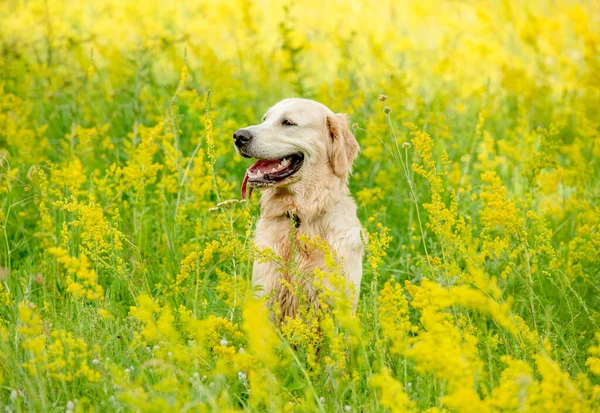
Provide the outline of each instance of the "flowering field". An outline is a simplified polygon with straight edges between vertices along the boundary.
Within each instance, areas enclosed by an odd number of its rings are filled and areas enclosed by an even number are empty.
[[[6,411],[266,411],[591,412],[600,410],[600,7],[595,0],[483,1],[312,1],[5,0],[0,3],[0,406]],[[291,95],[312,98],[349,117],[362,150],[349,183],[369,238],[357,316],[352,316],[348,299],[335,291],[323,291],[324,312],[304,306],[296,317],[275,328],[264,305],[253,298],[250,282],[252,261],[281,259],[252,245],[252,231],[258,215],[257,197],[240,203],[240,183],[249,162],[235,154],[231,135],[237,128],[257,123],[270,105]],[[339,267],[330,264],[325,277],[340,279]],[[328,246],[314,238],[305,242],[330,254]]]

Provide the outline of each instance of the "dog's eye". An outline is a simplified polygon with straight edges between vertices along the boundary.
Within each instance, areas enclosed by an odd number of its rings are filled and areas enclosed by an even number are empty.
[[[295,126],[295,124],[289,120],[288,119],[284,119],[286,120],[283,120],[281,124],[283,125],[281,126]]]

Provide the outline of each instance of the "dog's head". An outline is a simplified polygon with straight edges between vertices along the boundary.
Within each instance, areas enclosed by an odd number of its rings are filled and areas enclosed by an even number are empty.
[[[348,120],[345,115],[335,114],[325,106],[312,100],[294,98],[283,100],[269,109],[263,117],[261,124],[251,126],[237,130],[233,135],[237,153],[244,157],[259,159],[247,171],[242,187],[242,195],[244,199],[247,183],[251,187],[267,187],[289,185],[306,180],[325,179],[340,179],[345,183],[359,149],[358,143],[348,127]]]

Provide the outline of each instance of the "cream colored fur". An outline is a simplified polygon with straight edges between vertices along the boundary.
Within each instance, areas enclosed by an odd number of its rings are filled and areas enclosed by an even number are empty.
[[[268,159],[280,158],[295,152],[302,152],[305,157],[303,165],[297,173],[281,183],[264,189],[260,201],[261,213],[255,232],[255,243],[260,248],[269,248],[285,260],[289,260],[293,242],[298,250],[296,258],[299,269],[307,276],[294,280],[277,263],[254,263],[252,281],[259,295],[269,295],[273,304],[278,303],[282,318],[296,315],[298,303],[297,296],[282,286],[281,279],[299,283],[309,300],[317,304],[317,293],[310,280],[314,269],[324,267],[323,253],[297,243],[298,235],[305,234],[310,238],[319,236],[330,244],[343,264],[347,280],[354,286],[356,299],[360,291],[363,251],[362,228],[356,214],[356,205],[350,195],[348,187],[348,177],[359,147],[348,126],[346,115],[337,115],[320,103],[303,99],[285,99],[267,111],[262,124],[245,128],[253,133],[253,141],[246,154],[257,158]],[[296,230],[289,219],[289,213],[296,214],[300,221],[300,225]],[[297,126],[287,127],[280,124],[283,118],[290,118]]]

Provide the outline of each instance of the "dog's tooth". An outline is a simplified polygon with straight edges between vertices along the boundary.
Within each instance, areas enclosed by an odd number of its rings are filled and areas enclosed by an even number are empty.
[[[273,173],[277,171],[278,169],[275,167],[273,167],[270,172],[271,173]]]
[[[290,160],[288,158],[284,158],[280,165],[280,166],[285,167],[290,163]]]

